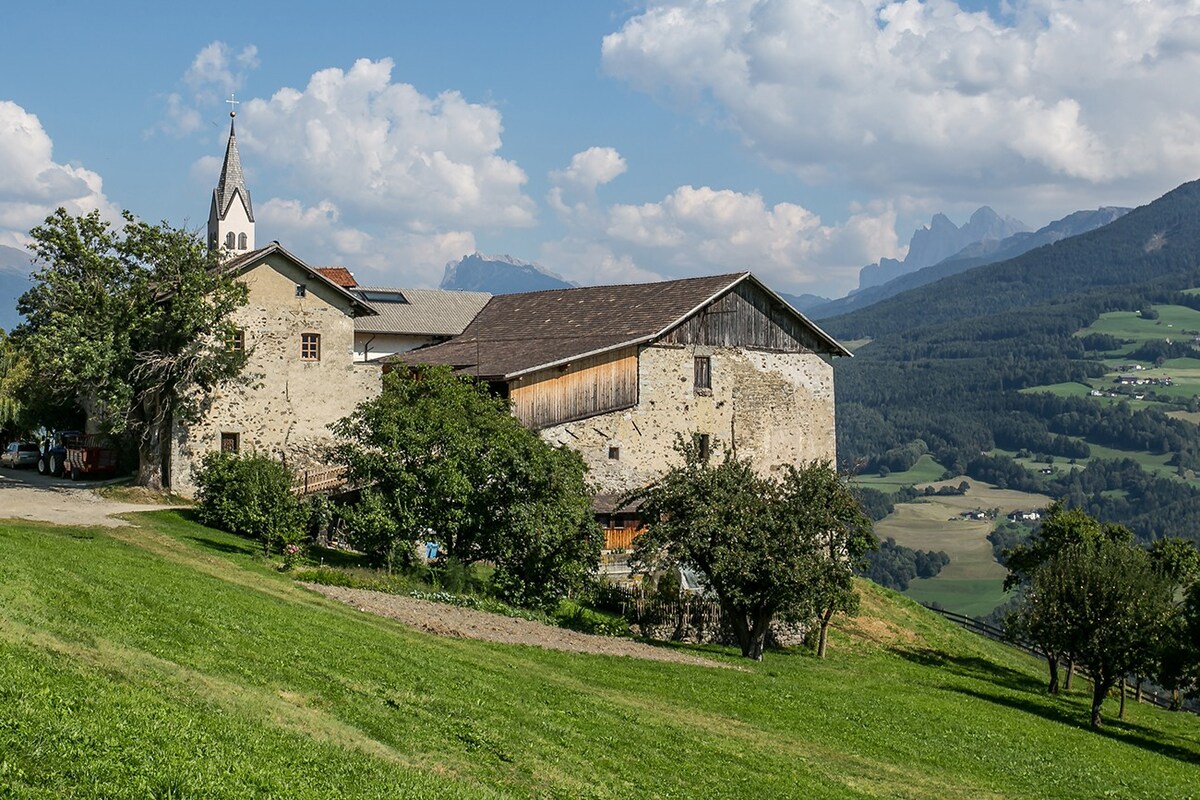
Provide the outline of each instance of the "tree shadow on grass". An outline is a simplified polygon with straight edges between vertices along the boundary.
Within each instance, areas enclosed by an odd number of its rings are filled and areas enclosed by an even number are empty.
[[[894,655],[921,666],[934,668],[970,678],[1021,691],[1041,691],[1045,688],[1042,682],[1033,678],[1025,672],[1001,665],[986,659],[972,656],[954,655],[931,648],[907,648],[895,647],[890,649]]]
[[[198,536],[188,536],[187,539],[205,548],[227,554],[248,555],[254,555],[260,550],[256,545],[249,543],[244,544],[222,541],[196,535]]]
[[[1054,702],[1045,696],[1035,697],[1013,697],[956,686],[945,686],[951,691],[1015,710],[1035,715],[1052,722],[1060,723],[1081,730],[1091,730],[1088,721],[1090,704],[1085,697],[1084,702],[1073,707]],[[1200,761],[1200,746],[1191,746],[1164,741],[1160,737],[1170,735],[1152,727],[1108,718],[1103,728],[1093,732],[1098,735],[1178,760],[1193,763]],[[1172,737],[1179,741],[1187,741]]]
[[[371,568],[372,564],[368,556],[362,553],[332,548],[322,547],[318,545],[310,545],[308,549],[309,559],[322,565],[337,568]]]

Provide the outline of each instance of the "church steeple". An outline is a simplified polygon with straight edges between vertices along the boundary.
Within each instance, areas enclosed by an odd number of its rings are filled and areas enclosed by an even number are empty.
[[[210,249],[223,248],[231,254],[238,254],[255,248],[255,226],[250,193],[246,187],[236,141],[234,122],[235,112],[230,111],[231,127],[224,161],[217,187],[213,192],[208,225],[208,240]]]

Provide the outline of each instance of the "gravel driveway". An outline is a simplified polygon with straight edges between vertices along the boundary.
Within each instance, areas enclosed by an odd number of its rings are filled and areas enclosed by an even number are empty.
[[[630,657],[703,666],[725,668],[725,664],[676,650],[654,646],[622,638],[591,635],[526,620],[409,597],[365,590],[305,583],[307,588],[353,606],[361,611],[395,619],[407,625],[434,634],[510,644],[530,645],[561,651]]]
[[[0,468],[0,519],[16,519],[35,520],[68,525],[117,527],[131,524],[110,515],[135,511],[144,511],[173,507],[168,505],[140,504],[108,500],[97,495],[93,489],[111,482],[74,482],[67,479],[40,475],[34,470]]]

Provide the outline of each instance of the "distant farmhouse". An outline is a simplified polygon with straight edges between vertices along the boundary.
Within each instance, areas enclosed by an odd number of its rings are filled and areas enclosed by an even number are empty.
[[[225,160],[210,209],[209,244],[230,254],[225,266],[249,287],[249,303],[234,314],[241,333],[231,345],[246,350],[245,379],[210,393],[199,422],[177,422],[169,460],[170,485],[182,494],[194,491],[194,472],[204,454],[216,450],[261,452],[302,470],[321,467],[332,436],[328,426],[380,391],[382,368],[441,363],[483,382],[512,402],[514,415],[548,442],[580,451],[601,496],[597,506],[658,477],[678,459],[673,449],[677,438],[699,432],[702,449],[729,448],[761,467],[835,457],[833,358],[851,353],[748,272],[644,284],[563,289],[495,296],[484,293],[360,286],[347,268],[311,266],[276,242],[255,249],[254,217],[231,124]]]

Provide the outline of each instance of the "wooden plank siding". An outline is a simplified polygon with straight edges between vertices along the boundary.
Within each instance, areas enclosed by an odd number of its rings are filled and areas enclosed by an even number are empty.
[[[659,341],[666,344],[724,347],[741,347],[780,352],[824,352],[829,349],[789,311],[764,291],[743,281],[731,290],[663,336]]]
[[[604,527],[604,550],[626,550],[631,549],[635,538],[643,533],[646,528],[640,527],[624,527],[618,528]]]
[[[566,366],[545,369],[509,383],[509,394],[515,416],[525,425],[535,430],[608,412],[632,407],[638,403],[638,363],[636,346],[580,359]]]

